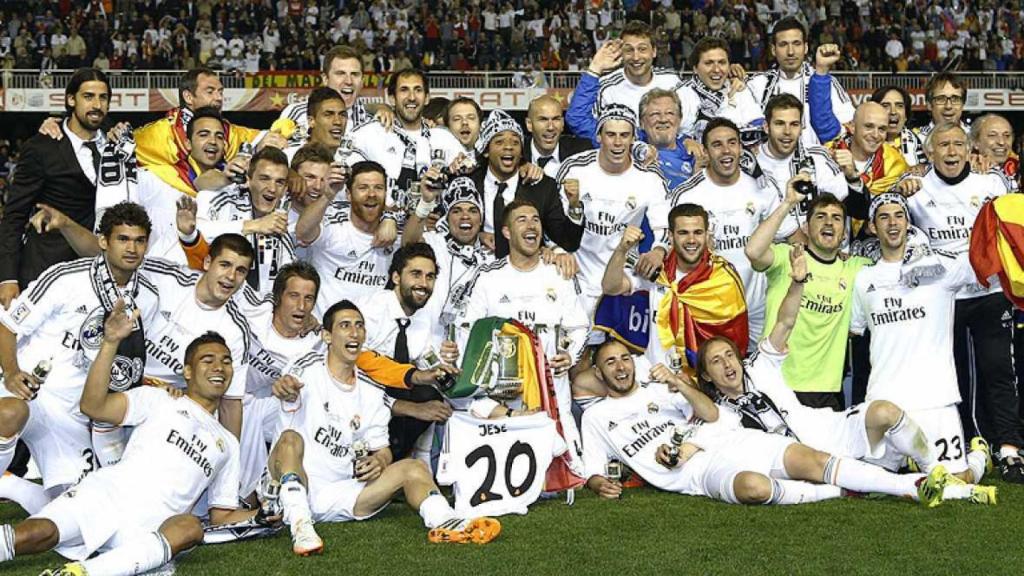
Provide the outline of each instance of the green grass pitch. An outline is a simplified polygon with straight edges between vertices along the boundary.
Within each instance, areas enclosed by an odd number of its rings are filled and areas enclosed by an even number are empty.
[[[326,543],[324,556],[309,558],[293,557],[287,530],[269,539],[200,548],[177,561],[177,574],[184,576],[337,574],[342,575],[527,575],[738,574],[746,575],[777,574],[854,575],[900,574],[955,575],[1021,574],[1024,568],[1024,487],[988,480],[1000,488],[998,507],[949,502],[931,511],[906,499],[844,499],[807,505],[779,507],[745,507],[659,492],[648,488],[627,490],[622,501],[603,501],[582,490],[572,507],[557,499],[534,504],[528,516],[502,517],[503,534],[488,546],[429,544],[419,517],[402,503],[393,504],[376,518],[363,522],[317,526]],[[21,559],[0,566],[1,575],[34,575],[63,561],[53,553]],[[0,504],[0,523],[14,522],[25,516],[18,508]]]

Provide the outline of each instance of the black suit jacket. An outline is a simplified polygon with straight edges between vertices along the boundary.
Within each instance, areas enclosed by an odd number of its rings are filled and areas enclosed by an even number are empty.
[[[91,230],[95,223],[96,187],[82,171],[70,140],[67,136],[58,141],[45,135],[37,134],[28,140],[23,147],[0,223],[0,281],[17,280],[22,290],[42,272],[54,264],[78,258],[78,256],[59,232],[53,231],[40,235],[31,227],[26,230],[26,224],[39,203],[45,203],[63,212],[77,223]]]
[[[561,162],[574,154],[594,148],[591,142],[587,140],[566,134],[564,134],[559,138],[558,153],[558,161]],[[524,146],[523,154],[524,161],[537,163],[532,157],[532,149],[531,140],[528,140]]]
[[[528,200],[537,207],[540,215],[544,234],[559,246],[570,253],[576,251],[579,247],[583,232],[582,225],[574,224],[564,212],[557,184],[553,179],[545,175],[540,181],[529,185],[523,184],[521,177],[514,198]],[[484,192],[484,182],[488,168],[486,162],[472,173],[472,178],[485,204],[484,213],[493,209],[488,203]],[[495,222],[495,253],[498,259],[509,254],[508,242],[501,233],[501,222]]]

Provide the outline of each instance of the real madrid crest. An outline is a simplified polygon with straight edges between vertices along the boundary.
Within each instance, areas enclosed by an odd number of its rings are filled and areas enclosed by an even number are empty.
[[[103,307],[98,307],[90,312],[81,326],[79,334],[80,341],[83,348],[91,350],[97,350],[101,346],[104,329],[104,311]]]
[[[647,409],[650,414],[654,414],[658,412],[659,412],[659,407],[656,403],[652,402],[647,405]]]
[[[557,302],[557,292],[553,287],[549,287],[546,291],[546,296],[549,301],[553,302]]]
[[[218,437],[216,440],[216,446],[221,453],[225,452],[225,445],[223,439],[222,439]]]
[[[979,197],[975,195],[971,197],[970,202],[971,206],[976,208],[980,206],[981,203]]]
[[[747,214],[753,216],[756,212],[755,206],[753,202],[748,202],[746,205],[745,212],[746,210]]]
[[[358,414],[353,416],[349,423],[351,429],[354,431],[358,430],[361,426],[361,419]]]
[[[636,198],[635,196],[631,194],[627,199],[626,204],[627,209],[632,210],[637,207],[637,203]]]

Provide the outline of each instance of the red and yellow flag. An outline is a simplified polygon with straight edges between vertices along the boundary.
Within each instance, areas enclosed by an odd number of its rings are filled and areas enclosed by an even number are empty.
[[[998,275],[1004,295],[1019,309],[1024,309],[1024,194],[1007,194],[985,204],[979,213],[974,225],[971,237],[969,254],[971,263],[980,282],[985,286],[989,285],[988,278],[994,275]]]

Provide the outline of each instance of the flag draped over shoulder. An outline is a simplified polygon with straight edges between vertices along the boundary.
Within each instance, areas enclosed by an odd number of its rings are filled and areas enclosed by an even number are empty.
[[[989,285],[988,279],[994,275],[998,275],[1004,295],[1019,309],[1024,309],[1024,194],[1009,194],[999,197],[984,205],[977,216],[971,237],[969,254],[971,263],[980,282],[985,286]]]
[[[748,343],[748,315],[744,297],[742,281],[731,264],[721,257],[705,251],[698,265],[677,282],[672,282],[676,274],[676,256],[674,250],[668,254],[656,282],[669,289],[658,305],[656,327],[659,342],[665,350],[674,346],[685,354],[691,366],[695,365],[697,350],[701,343],[714,336],[724,336],[733,341],[740,350],[746,350]]]

